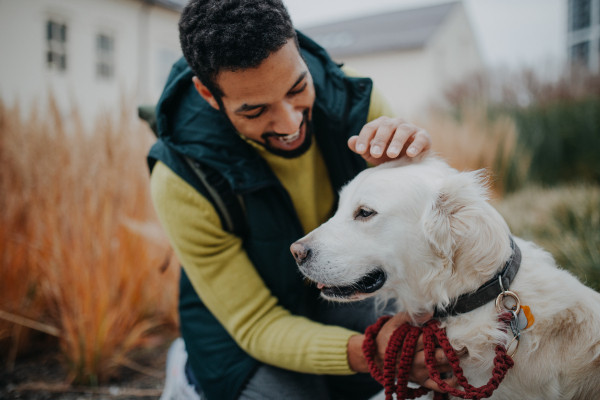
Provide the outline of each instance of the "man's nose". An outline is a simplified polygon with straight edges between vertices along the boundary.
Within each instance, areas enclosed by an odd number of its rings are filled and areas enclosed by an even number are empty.
[[[309,247],[300,242],[296,242],[291,245],[290,249],[295,259],[298,264],[302,264],[303,262],[307,261],[310,255],[311,251]]]
[[[303,112],[295,108],[291,103],[284,102],[277,107],[277,111],[274,120],[273,131],[280,134],[292,134],[296,133],[299,129],[301,125],[303,118]]]

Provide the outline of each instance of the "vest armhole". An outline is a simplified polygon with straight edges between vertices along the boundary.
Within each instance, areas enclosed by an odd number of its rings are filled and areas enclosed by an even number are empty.
[[[224,230],[244,238],[247,231],[246,222],[246,212],[242,196],[234,194],[229,186],[222,176],[184,155],[184,159],[204,187],[208,192],[213,201],[213,205],[217,208],[219,214],[222,218]]]

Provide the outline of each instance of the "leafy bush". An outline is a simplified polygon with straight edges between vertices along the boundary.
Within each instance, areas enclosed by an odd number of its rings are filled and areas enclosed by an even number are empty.
[[[515,109],[512,113],[518,131],[519,143],[530,156],[528,175],[528,180],[546,185],[553,185],[563,182],[576,181],[580,180],[600,183],[600,98],[591,97],[583,100],[562,100],[550,104],[536,105],[520,109]]]
[[[499,145],[491,138],[487,146],[497,151],[497,160],[502,162],[496,163],[491,169],[500,182],[494,184],[507,192],[518,190],[531,182],[547,186],[568,182],[600,182],[600,91],[600,75],[571,67],[557,78],[544,80],[531,71],[510,74],[498,72],[471,77],[467,80],[448,89],[446,96],[446,109],[459,126],[467,126],[471,109],[475,107],[485,110],[489,124],[508,118],[512,120],[516,129],[516,144],[507,148]],[[475,150],[465,146],[460,153],[465,154]]]

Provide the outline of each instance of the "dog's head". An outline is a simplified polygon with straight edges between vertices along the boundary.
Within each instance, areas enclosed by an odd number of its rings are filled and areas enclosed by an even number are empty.
[[[399,302],[398,308],[416,314],[431,311],[435,305],[446,305],[451,298],[475,289],[493,275],[503,261],[510,257],[509,231],[501,216],[488,204],[484,175],[480,171],[459,173],[437,158],[425,155],[416,160],[402,159],[363,171],[341,191],[338,211],[330,220],[291,246],[291,250],[302,273],[318,284],[324,298],[339,301],[360,300],[378,293],[383,298],[392,298]]]

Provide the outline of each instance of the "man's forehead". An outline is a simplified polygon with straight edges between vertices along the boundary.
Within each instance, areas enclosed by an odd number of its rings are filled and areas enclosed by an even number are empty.
[[[307,72],[307,67],[300,55],[293,41],[290,41],[278,51],[273,53],[257,67],[236,71],[223,71],[218,75],[216,80],[225,97],[232,101],[241,101],[245,102],[262,101],[269,97],[287,93],[302,74]]]

